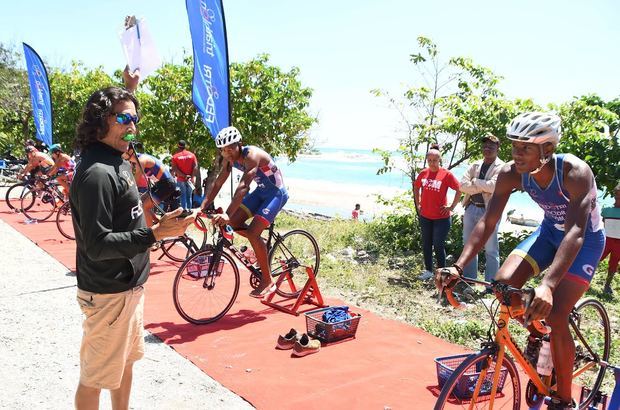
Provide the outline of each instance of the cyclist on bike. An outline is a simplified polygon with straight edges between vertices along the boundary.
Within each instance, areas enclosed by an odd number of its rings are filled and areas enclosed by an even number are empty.
[[[462,276],[464,268],[484,246],[500,218],[512,191],[516,189],[525,191],[544,210],[544,218],[539,228],[513,250],[497,273],[494,279],[515,287],[522,287],[528,279],[548,268],[525,315],[526,322],[543,318],[551,328],[551,349],[557,380],[557,390],[553,406],[557,409],[572,408],[571,386],[575,347],[569,328],[568,317],[575,304],[588,289],[604,246],[604,234],[599,208],[596,202],[597,190],[594,176],[589,166],[582,160],[570,154],[554,154],[561,135],[561,119],[558,115],[536,112],[528,112],[518,116],[507,126],[507,136],[512,142],[512,161],[506,164],[500,172],[495,189],[484,216],[475,227],[459,258],[450,270],[452,275]],[[439,289],[452,283],[453,276],[443,282],[440,268],[436,272],[436,284]],[[535,337],[540,337],[531,329],[528,351],[536,347]],[[535,361],[537,356],[525,353]]]
[[[49,151],[54,162],[53,167],[46,173],[50,176],[56,176],[56,179],[63,189],[66,198],[69,194],[69,186],[73,176],[75,165],[75,163],[69,155],[63,152],[60,144],[54,144],[50,146]]]
[[[21,174],[20,177],[22,177],[30,173],[33,175],[41,174],[42,175],[47,175],[47,172],[53,167],[54,163],[53,159],[45,153],[38,151],[33,145],[29,145],[25,147],[25,151],[27,155],[28,162]]]
[[[128,150],[123,155],[123,159],[127,160],[131,163],[134,170],[134,176],[139,190],[143,195],[141,196],[144,212],[148,227],[158,222],[158,219],[153,212],[153,207],[165,201],[166,205],[164,211],[168,212],[172,211],[180,206],[179,193],[175,180],[168,169],[161,160],[151,155],[143,153],[138,153],[136,149],[142,151],[144,146],[139,142],[130,145]],[[148,178],[152,178],[156,180],[151,190],[151,195],[145,194],[148,189]]]
[[[230,224],[234,229],[245,227],[245,220],[254,217],[247,229],[239,232],[248,239],[256,255],[262,275],[260,285],[249,294],[253,297],[260,298],[275,290],[275,286],[272,286],[271,271],[269,264],[266,244],[261,238],[262,231],[270,226],[278,213],[288,200],[288,194],[284,184],[282,174],[271,156],[263,150],[254,146],[243,146],[242,141],[242,136],[236,128],[231,126],[223,129],[219,132],[215,140],[215,144],[226,161],[211,190],[206,195],[200,208],[205,209],[211,206],[220,189],[231,173],[233,167],[244,172],[226,213],[214,217],[214,223],[219,226]],[[257,187],[249,193],[251,181],[256,181]]]

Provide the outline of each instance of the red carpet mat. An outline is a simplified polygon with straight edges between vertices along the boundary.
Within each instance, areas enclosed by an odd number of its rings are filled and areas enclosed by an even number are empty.
[[[319,353],[301,358],[293,358],[290,351],[275,350],[275,345],[278,334],[285,334],[292,327],[304,332],[306,328],[304,315],[296,317],[268,307],[248,296],[250,290],[247,271],[241,270],[241,288],[237,301],[225,317],[213,325],[197,326],[187,323],[177,314],[172,301],[172,283],[177,267],[171,262],[157,260],[161,252],[152,253],[152,271],[146,287],[145,328],[222,384],[260,409],[284,408],[307,409],[329,408],[384,409],[430,409],[434,404],[437,391],[436,371],[433,358],[463,352],[460,348],[403,323],[381,318],[373,313],[351,306],[352,310],[363,315],[355,338],[324,346]],[[53,217],[47,222],[26,225],[24,215],[10,212],[4,202],[0,202],[0,217],[70,269],[75,268],[75,243],[63,238],[57,230]],[[329,299],[325,302],[332,305],[341,305],[347,302]],[[201,388],[196,385],[185,388]]]

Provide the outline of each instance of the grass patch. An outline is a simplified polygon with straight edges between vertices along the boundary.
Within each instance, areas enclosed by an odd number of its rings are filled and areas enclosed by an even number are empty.
[[[418,281],[417,276],[422,269],[423,259],[419,252],[394,251],[390,242],[377,246],[372,234],[377,231],[384,240],[389,238],[384,227],[373,226],[379,222],[355,223],[349,220],[338,220],[320,221],[312,219],[302,219],[282,213],[278,218],[278,229],[285,230],[297,228],[308,230],[317,240],[321,253],[321,261],[318,279],[323,293],[343,299],[348,302],[375,312],[383,316],[409,323],[445,340],[476,350],[480,348],[480,342],[486,338],[491,318],[482,303],[472,305],[466,310],[457,310],[439,305],[436,298],[436,292],[432,283]],[[602,293],[607,267],[605,262],[599,266],[590,288],[584,297],[594,297],[604,304],[611,321],[612,336],[611,363],[620,364],[620,306],[617,296],[610,297]],[[526,330],[514,324],[510,329],[518,345],[525,346]],[[505,238],[502,244],[504,248],[517,243],[517,239]],[[615,295],[620,294],[620,279],[615,279]],[[403,225],[393,219],[390,223],[403,230]],[[420,244],[412,244],[412,249],[419,248]],[[539,282],[532,280],[530,285],[534,286]],[[503,249],[507,254],[510,249]],[[397,246],[405,246],[399,242]]]

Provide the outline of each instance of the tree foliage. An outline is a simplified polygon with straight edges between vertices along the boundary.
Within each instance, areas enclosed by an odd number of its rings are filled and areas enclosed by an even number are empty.
[[[85,67],[82,63],[74,61],[68,70],[56,69],[48,70],[52,97],[53,113],[53,143],[60,143],[66,152],[71,152],[74,142],[76,128],[85,104],[92,93],[99,89],[113,85],[119,86],[121,83],[115,81],[99,67],[92,69]]]
[[[299,79],[300,70],[294,66],[288,72],[269,64],[269,55],[263,54],[245,63],[233,63],[230,68],[233,115],[233,124],[237,126],[248,143],[259,145],[274,156],[285,155],[293,162],[298,153],[308,145],[308,130],[317,120],[307,112],[312,94],[312,88],[304,87]]]
[[[417,74],[417,85],[404,91],[401,99],[380,90],[370,91],[377,96],[386,97],[390,105],[398,111],[405,126],[404,134],[396,153],[376,149],[383,159],[384,165],[378,172],[383,173],[397,168],[413,181],[424,164],[424,158],[430,143],[442,144],[444,166],[451,168],[481,157],[480,138],[489,133],[496,135],[501,141],[499,156],[505,160],[511,159],[511,145],[505,137],[506,125],[519,113],[536,110],[557,111],[563,119],[563,137],[558,148],[558,152],[569,152],[585,160],[592,168],[600,187],[605,187],[608,195],[620,179],[620,150],[618,146],[618,134],[620,130],[620,97],[607,102],[595,95],[583,96],[564,103],[552,104],[544,108],[537,105],[530,99],[520,99],[512,100],[505,97],[499,88],[502,77],[464,57],[452,57],[445,62],[441,59],[437,46],[428,38],[418,37],[418,52],[410,58]],[[399,167],[395,157],[404,159]]]
[[[269,64],[269,56],[263,54],[247,62],[232,63],[230,67],[231,87],[232,124],[240,129],[246,143],[259,145],[274,156],[285,155],[292,161],[308,144],[308,130],[316,120],[308,111],[312,90],[303,86],[299,78],[300,72],[297,67],[286,71]],[[198,116],[191,97],[193,65],[192,57],[186,57],[181,64],[166,63],[155,74],[143,80],[138,92],[141,108],[140,137],[149,151],[159,154],[173,152],[179,139],[186,139],[202,164],[210,169],[219,170],[218,154],[211,135]],[[89,68],[78,62],[73,62],[69,69],[49,68],[54,120],[53,141],[72,147],[76,127],[86,100],[95,90],[112,85],[121,86],[121,72],[117,71],[113,76],[106,74],[101,67]],[[0,145],[22,145],[25,140],[34,137],[34,128],[27,73],[19,63],[21,56],[15,49],[0,44],[0,139]]]
[[[479,139],[488,133],[492,133],[500,137],[504,134],[505,124],[519,109],[534,106],[530,100],[513,102],[505,99],[498,87],[501,78],[488,68],[475,64],[470,58],[458,57],[450,58],[446,61],[442,59],[436,45],[428,38],[418,37],[419,52],[410,56],[410,60],[414,67],[420,84],[406,90],[400,100],[380,90],[371,90],[374,95],[387,97],[390,104],[397,109],[405,126],[406,131],[397,150],[397,156],[404,159],[405,167],[399,168],[413,181],[425,162],[424,157],[431,143],[440,143],[444,155],[444,161],[448,157],[446,168],[452,168],[468,160],[478,158],[481,154]],[[384,167],[379,170],[380,173],[389,171],[395,167],[394,155],[387,151],[375,150],[383,157]]]
[[[24,141],[32,136],[34,132],[34,123],[32,119],[32,111],[30,99],[30,93],[27,75],[26,71],[19,64],[20,55],[14,47],[6,45],[0,43],[0,148],[3,152],[7,149],[22,145]]]
[[[557,151],[573,154],[587,162],[594,172],[598,187],[605,190],[606,197],[611,195],[614,188],[620,180],[620,147],[618,141],[618,135],[620,123],[620,99],[616,99],[606,103],[599,97],[594,94],[577,98],[557,106],[551,106],[559,113],[562,118],[563,135]]]

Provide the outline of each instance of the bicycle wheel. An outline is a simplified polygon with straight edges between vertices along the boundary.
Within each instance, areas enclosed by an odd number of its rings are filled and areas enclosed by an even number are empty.
[[[72,221],[72,217],[70,204],[71,203],[67,202],[58,209],[56,217],[56,224],[59,231],[64,237],[71,240],[75,240],[75,234],[73,225]]]
[[[30,193],[30,198],[23,203],[27,210],[31,208],[34,203],[34,195],[31,190],[32,186],[30,183],[25,182],[21,182],[13,185],[7,191],[5,195],[5,200],[9,208],[17,212],[21,212],[22,199],[26,193]]]
[[[282,297],[293,298],[298,296],[306,282],[308,278],[306,271],[306,267],[311,267],[316,275],[318,274],[320,259],[319,248],[317,242],[311,234],[303,230],[293,230],[281,236],[274,244],[269,253],[269,261],[272,272],[272,277],[277,277],[283,272],[287,272],[286,277],[277,288],[276,293]]]
[[[200,249],[204,249],[207,241],[207,235],[205,223],[202,219],[198,218],[197,223],[205,230],[203,231],[196,228],[194,224],[190,225],[184,235],[176,238],[168,238],[163,240],[161,246],[162,251],[167,257],[176,262],[183,262],[192,254]]]
[[[452,373],[445,382],[434,408],[435,410],[448,409],[490,409],[490,398],[496,362],[496,354],[490,349],[485,349],[479,352],[469,355]],[[514,363],[510,357],[504,356],[500,374],[498,386],[492,409],[520,410],[520,382],[517,370]],[[477,395],[475,402],[471,400]],[[487,373],[482,377],[483,372]]]
[[[46,188],[43,189],[33,188],[31,190],[32,194],[28,192],[22,197],[21,208],[22,211],[27,218],[40,222],[47,220],[53,214],[56,209],[56,199],[53,192]],[[34,202],[29,206],[31,199]]]
[[[606,362],[609,358],[611,339],[611,332],[609,319],[605,308],[599,301],[592,299],[586,299],[578,303],[571,314],[570,321],[573,337],[575,342],[576,352],[574,371],[582,370],[586,367],[590,367],[579,375],[573,378],[573,384],[588,390],[579,404],[579,408],[586,408],[593,399],[601,387],[606,373],[604,368],[598,364],[601,360]],[[606,383],[605,389],[613,386],[610,374],[610,383]]]
[[[214,251],[214,249],[205,249],[195,253],[186,260],[180,268],[175,277],[173,285],[173,298],[175,307],[178,313],[188,322],[199,325],[207,324],[217,321],[227,313],[234,303],[238,294],[240,282],[238,269],[231,256],[222,251]]]

